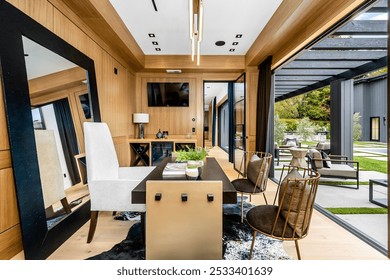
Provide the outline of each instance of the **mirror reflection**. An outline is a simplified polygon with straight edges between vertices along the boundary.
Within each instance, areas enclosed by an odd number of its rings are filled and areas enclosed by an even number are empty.
[[[86,183],[86,172],[82,126],[83,122],[91,120],[90,101],[88,97],[88,89],[86,71],[82,68],[45,48],[23,36],[23,42],[30,97],[31,108],[37,151],[43,197],[47,221],[48,230],[89,199],[88,190]]]

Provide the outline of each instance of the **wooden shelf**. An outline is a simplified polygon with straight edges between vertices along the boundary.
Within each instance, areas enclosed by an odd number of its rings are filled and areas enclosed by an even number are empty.
[[[162,138],[160,139],[156,138],[154,139],[149,138],[145,139],[127,139],[130,146],[130,166],[144,165],[148,166],[149,165],[153,165],[153,145],[156,145],[156,143],[172,143],[172,152],[174,152],[178,149],[182,148],[186,145],[193,147],[197,146],[197,139],[193,139],[181,138],[177,139],[171,138]]]

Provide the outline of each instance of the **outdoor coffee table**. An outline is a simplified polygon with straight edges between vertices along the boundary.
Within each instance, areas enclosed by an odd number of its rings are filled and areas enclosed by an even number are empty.
[[[388,205],[380,202],[374,199],[373,196],[373,188],[375,184],[378,185],[388,188],[388,184],[387,179],[370,179],[369,182],[369,201],[372,203],[385,208],[388,208]]]

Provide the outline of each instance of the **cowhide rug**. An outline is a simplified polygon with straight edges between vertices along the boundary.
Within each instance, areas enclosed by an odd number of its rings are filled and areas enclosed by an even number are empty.
[[[240,223],[240,201],[235,205],[230,205],[224,206],[223,225],[223,260],[244,260],[248,259],[252,238],[252,229],[245,223]],[[130,229],[126,239],[116,245],[111,249],[95,256],[88,258],[90,260],[145,260],[145,251],[142,243],[141,230],[141,226],[140,222],[136,222]],[[284,249],[281,241],[273,239],[258,233],[256,239],[252,259],[265,260],[290,260],[293,258],[287,254]],[[117,214],[114,218],[120,220],[135,220],[139,219],[139,213],[126,212],[122,212]],[[244,201],[244,213],[254,206]]]

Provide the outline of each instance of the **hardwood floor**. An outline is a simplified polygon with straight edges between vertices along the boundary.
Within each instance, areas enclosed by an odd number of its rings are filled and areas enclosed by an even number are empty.
[[[313,215],[309,235],[299,242],[302,258],[305,260],[385,260],[388,258],[373,248],[333,222],[315,210]],[[89,222],[82,227],[69,239],[51,255],[48,259],[53,260],[82,260],[112,248],[116,244],[123,240],[127,234],[128,230],[134,222],[128,221],[120,221],[114,220],[111,213],[107,212],[101,212],[93,241],[89,244],[86,243],[89,225]],[[237,178],[237,174],[234,170],[231,163],[227,162],[227,154],[221,149],[215,147],[210,150],[209,155],[217,158],[221,166],[231,180]],[[276,184],[270,181],[267,190],[267,197],[268,201],[272,202],[276,191]],[[284,242],[285,251],[296,259],[296,254],[294,242]],[[264,200],[262,196],[254,196],[251,203],[258,204],[264,204]],[[14,259],[22,259],[22,253]]]

